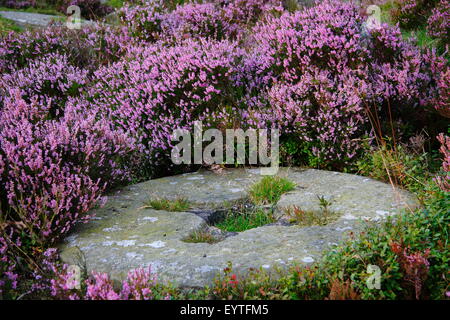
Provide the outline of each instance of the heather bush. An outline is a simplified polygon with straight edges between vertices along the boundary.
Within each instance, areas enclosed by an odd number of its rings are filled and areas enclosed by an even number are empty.
[[[81,12],[81,16],[86,19],[93,20],[103,17],[110,13],[114,11],[114,9],[108,5],[104,4],[99,0],[62,0],[58,8],[62,13],[66,14],[67,8],[74,5],[79,7]]]
[[[108,122],[97,120],[95,113],[87,114],[75,106],[68,104],[65,109],[64,117],[55,121],[48,121],[48,110],[44,109],[34,100],[28,105],[16,92],[12,97],[6,99],[0,120],[2,172],[1,178],[2,190],[2,200],[7,200],[1,207],[12,220],[20,221],[26,226],[29,236],[39,243],[52,242],[68,231],[75,222],[86,220],[85,214],[98,200],[107,183],[109,187],[127,178],[126,170],[116,160],[124,157],[130,149],[130,139],[124,134],[112,128]]]
[[[44,247],[53,243],[65,234],[77,223],[87,221],[90,216],[86,213],[101,200],[102,193],[109,188],[130,178],[128,168],[127,158],[134,149],[132,142],[126,134],[112,127],[109,122],[97,119],[95,110],[86,113],[86,105],[77,105],[67,104],[64,111],[64,116],[56,120],[51,120],[49,108],[39,104],[37,98],[31,98],[30,104],[22,99],[19,90],[11,93],[5,99],[0,118],[0,206],[1,210],[0,229],[0,237],[5,254],[2,258],[6,271],[13,272],[24,253],[34,247]],[[4,273],[0,279],[4,281]]]
[[[156,46],[130,48],[128,58],[96,72],[93,88],[89,93],[89,102],[111,118],[116,126],[128,132],[135,138],[144,161],[151,167],[170,155],[171,137],[174,128],[190,128],[195,120],[207,120],[218,109],[230,102],[234,96],[228,92],[233,89],[232,76],[235,70],[235,65],[241,55],[235,43],[225,41],[216,43],[204,40],[199,42],[188,41],[180,45],[171,47]]]
[[[427,22],[427,29],[428,33],[431,37],[439,39],[443,45],[450,45],[450,3],[445,0],[441,0],[432,11],[432,12]]]
[[[450,137],[445,135],[441,133],[437,138],[441,144],[441,146],[439,150],[443,157],[442,168],[442,174],[435,179],[439,187],[445,192],[450,192]]]
[[[176,42],[188,38],[203,38],[219,40],[228,39],[236,39],[242,36],[248,27],[253,24],[265,14],[282,10],[279,1],[272,0],[268,1],[256,0],[246,1],[240,0],[197,3],[187,3],[171,10],[160,0],[145,1],[139,5],[125,5],[120,11],[121,20],[128,26],[132,36],[151,42],[162,40],[166,42]]]
[[[52,119],[63,115],[65,104],[68,98],[80,95],[82,87],[88,83],[87,71],[79,69],[69,64],[68,59],[66,55],[55,54],[51,53],[43,56],[39,59],[31,61],[27,67],[8,74],[4,74],[0,80],[0,96],[6,97],[10,90],[15,89],[19,89],[23,99],[29,102],[33,99],[37,99],[36,103],[38,103],[45,111]]]
[[[276,123],[286,135],[282,140],[288,143],[282,147],[284,153],[312,166],[342,167],[356,157],[361,150],[361,140],[368,131],[371,114],[376,113],[384,121],[390,120],[390,114],[395,121],[404,121],[416,129],[436,122],[428,120],[432,115],[430,105],[437,96],[437,81],[443,77],[446,67],[445,61],[433,51],[422,52],[412,45],[403,41],[399,29],[386,25],[370,30],[364,28],[362,18],[354,4],[331,1],[325,1],[315,7],[279,17],[273,17],[255,26],[250,42],[255,53],[249,54],[245,63],[242,81],[246,87],[248,104],[257,106],[256,111],[250,110],[250,120],[259,123]]]
[[[426,24],[427,18],[432,10],[440,0],[395,0],[394,5],[394,9],[392,13],[393,22],[398,24],[403,28],[410,29],[414,29],[422,25]]]
[[[126,47],[130,42],[130,38],[124,28],[119,28],[107,26],[93,26],[85,27],[80,30],[71,30],[60,25],[54,25],[41,30],[28,31],[21,33],[12,33],[0,38],[0,73],[10,73],[16,70],[26,67],[32,60],[41,58],[51,53],[66,55],[70,64],[75,65],[81,69],[85,69],[91,72],[100,66],[117,60],[124,52]]]

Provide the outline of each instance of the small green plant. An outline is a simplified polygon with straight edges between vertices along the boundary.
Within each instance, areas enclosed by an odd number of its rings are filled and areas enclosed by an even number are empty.
[[[211,244],[216,243],[220,241],[220,239],[211,234],[207,229],[208,228],[202,228],[192,232],[185,238],[182,241],[189,243],[207,243]]]
[[[19,32],[22,31],[22,28],[18,26],[12,21],[8,19],[6,19],[0,16],[0,36],[8,33],[11,31]]]
[[[173,212],[177,211],[178,212],[184,211],[188,210],[191,206],[190,202],[186,199],[182,198],[178,198],[174,200],[172,200],[164,198],[161,198],[157,199],[151,199],[146,202],[143,208],[151,208],[157,210],[163,210]]]
[[[335,221],[339,218],[339,214],[333,211],[329,210],[330,202],[320,197],[319,196],[319,201],[325,201],[321,203],[320,202],[321,210],[303,210],[295,206],[289,207],[285,209],[285,213],[288,218],[290,223],[297,224],[301,226],[311,226],[316,225],[323,226]]]
[[[276,221],[271,211],[267,211],[262,209],[255,209],[257,210],[245,211],[241,212],[231,211],[226,215],[224,219],[215,225],[217,227],[223,230],[230,232],[240,232],[272,223]]]
[[[308,226],[317,225],[322,226],[330,223],[337,220],[339,216],[339,214],[329,209],[332,204],[332,201],[328,200],[323,196],[316,195],[319,202],[320,210],[304,210],[295,206],[289,207],[285,209],[285,215],[289,218],[289,222],[303,226]]]
[[[381,181],[393,183],[414,192],[423,189],[427,180],[431,177],[433,171],[435,171],[435,159],[426,153],[413,153],[408,151],[405,147],[399,146],[392,148],[386,145],[365,154],[367,155],[357,163],[359,173]]]
[[[324,212],[329,212],[329,208],[333,202],[328,200],[323,196],[316,195],[316,196],[319,201],[319,205]]]
[[[251,201],[255,204],[259,205],[274,204],[280,200],[281,195],[287,192],[291,191],[295,189],[295,183],[292,182],[284,178],[277,176],[265,176],[261,181],[257,183],[252,186],[249,192]]]
[[[211,288],[206,288],[201,291],[201,297],[207,297],[211,299],[246,300],[267,299],[278,300],[289,299],[289,292],[285,292],[286,284],[282,281],[277,281],[276,276],[282,274],[282,270],[274,270],[276,275],[270,274],[263,269],[250,269],[247,275],[243,277],[234,273],[232,264],[229,261],[227,268],[224,269],[222,274],[217,275]]]

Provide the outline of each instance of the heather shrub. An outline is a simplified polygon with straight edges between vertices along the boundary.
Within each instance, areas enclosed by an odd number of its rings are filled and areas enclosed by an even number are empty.
[[[450,137],[445,135],[441,133],[437,138],[441,144],[441,146],[439,150],[443,157],[442,166],[442,174],[436,178],[436,181],[441,190],[445,192],[450,192]]]
[[[69,62],[73,65],[92,72],[100,66],[116,60],[122,55],[130,39],[125,29],[106,26],[93,26],[85,27],[80,30],[72,30],[59,25],[55,25],[40,30],[28,31],[21,33],[12,33],[0,38],[0,73],[11,73],[12,71],[26,67],[32,60],[40,58],[51,53],[66,55]]]
[[[34,282],[29,294],[35,296],[44,295],[53,299],[62,300],[170,300],[173,294],[179,295],[178,291],[167,285],[164,286],[157,282],[156,275],[152,273],[150,269],[141,268],[129,271],[126,279],[121,283],[115,282],[105,273],[92,272],[90,275],[86,275],[86,270],[80,270],[80,283],[77,282],[77,278],[74,277],[73,270],[66,264],[61,263],[56,249],[48,249],[43,254],[40,263],[40,271],[34,273]]]
[[[114,11],[114,9],[108,5],[104,4],[99,0],[62,0],[58,8],[62,13],[66,14],[67,8],[73,5],[78,6],[81,12],[81,16],[86,19],[93,20],[103,17],[110,13]]]
[[[151,42],[158,41],[163,30],[161,25],[167,13],[167,11],[162,4],[162,0],[152,0],[144,3],[146,5],[141,4],[135,5],[126,3],[123,8],[119,11],[119,15],[123,23],[127,26],[130,33],[134,38]]]
[[[403,28],[410,29],[414,29],[420,26],[425,24],[429,15],[431,11],[436,5],[440,0],[395,0],[394,5],[394,9],[391,15],[394,23],[398,23]]]
[[[137,141],[137,145],[146,163],[151,166],[155,165],[166,156],[170,155],[171,137],[174,128],[191,128],[193,121],[200,120],[210,121],[206,118],[233,99],[233,94],[229,91],[234,89],[231,80],[237,62],[241,55],[235,43],[225,41],[216,43],[203,40],[199,42],[188,41],[180,45],[171,47],[157,46],[131,48],[126,59],[96,72],[93,88],[89,93],[91,105],[96,106],[112,120],[116,126],[130,133]]]
[[[357,162],[358,172],[363,175],[389,183],[393,183],[397,185],[413,191],[418,191],[422,189],[428,179],[430,179],[431,172],[435,171],[432,165],[432,160],[427,153],[414,153],[408,150],[407,147],[401,145],[394,148],[388,146],[388,143],[372,150],[368,150],[363,158]]]
[[[443,46],[450,44],[450,2],[443,0],[441,0],[432,11],[432,12],[427,22],[427,29],[428,33],[431,37],[439,39]]]
[[[79,69],[69,64],[67,56],[58,54],[49,54],[30,62],[28,66],[20,70],[8,74],[4,74],[0,80],[0,95],[4,97],[8,94],[11,89],[19,89],[23,99],[29,102],[33,99],[37,99],[36,103],[40,105],[51,118],[56,118],[63,114],[65,104],[68,98],[78,96],[81,92],[83,86],[87,84],[87,71]],[[3,99],[0,98],[0,104]]]
[[[288,157],[299,159],[312,166],[342,167],[356,157],[361,150],[361,140],[370,129],[369,121],[374,114],[380,117],[383,124],[392,120],[406,122],[409,128],[404,138],[409,138],[417,129],[429,125],[439,127],[434,120],[431,105],[437,94],[437,83],[443,77],[447,63],[433,51],[422,52],[411,44],[404,42],[399,29],[386,25],[370,30],[364,28],[362,18],[354,4],[331,1],[325,1],[315,7],[291,14],[286,13],[280,17],[272,17],[256,26],[249,42],[256,53],[249,55],[245,63],[243,81],[246,87],[248,104],[257,106],[256,112],[250,111],[249,121],[276,123],[286,135],[282,140],[288,143],[281,148]]]
[[[167,42],[176,42],[188,38],[192,39],[203,38],[219,40],[240,38],[248,27],[253,24],[266,13],[281,11],[278,1],[263,1],[259,0],[245,1],[240,0],[197,3],[188,3],[177,6],[171,11],[161,0],[153,0],[136,5],[125,5],[120,12],[121,19],[129,28],[132,35],[137,38],[152,42],[160,40]]]
[[[22,271],[26,269],[23,260],[33,269],[35,264],[26,253],[38,248],[53,244],[70,230],[76,223],[85,222],[89,219],[88,211],[101,200],[102,193],[107,189],[130,178],[128,167],[130,161],[126,160],[134,149],[132,142],[126,134],[112,127],[109,122],[97,119],[95,110],[86,113],[86,106],[67,104],[62,117],[56,120],[51,120],[49,108],[38,103],[36,98],[31,98],[30,104],[22,99],[19,91],[12,92],[6,97],[1,111],[0,122],[0,239],[2,249],[2,263],[0,281],[5,282],[5,277],[11,278],[16,274],[19,264]]]

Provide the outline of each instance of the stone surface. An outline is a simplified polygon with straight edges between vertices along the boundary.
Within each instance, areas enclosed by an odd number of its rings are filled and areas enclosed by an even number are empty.
[[[38,26],[42,27],[47,25],[53,21],[62,18],[57,16],[51,15],[34,13],[15,11],[0,11],[0,15],[5,18],[14,21],[20,25],[25,26],[25,25]]]
[[[26,27],[30,26],[33,27],[44,27],[53,21],[62,21],[60,20],[66,17],[62,16],[50,15],[45,14],[25,12],[19,11],[0,11],[0,16],[7,19],[11,20],[17,23],[18,25]],[[82,20],[80,24],[85,25],[93,24],[94,22],[87,20]]]
[[[276,225],[269,225],[239,233],[214,244],[200,243],[187,243],[181,240],[195,230],[205,227],[205,221],[197,212],[209,208],[219,208],[231,202],[245,199],[250,185],[262,178],[257,169],[233,169],[221,174],[205,171],[158,179],[127,187],[112,194],[103,208],[92,210],[97,215],[90,223],[80,226],[60,245],[63,260],[68,263],[77,263],[78,249],[83,253],[88,271],[93,270],[110,273],[113,278],[119,280],[124,278],[128,270],[140,267],[151,267],[161,281],[180,286],[194,287],[207,285],[231,260],[237,273],[245,272],[250,267],[271,269],[277,266],[286,266],[292,263],[310,264],[320,259],[322,252],[331,245],[339,242],[348,231],[357,231],[364,219],[376,221],[395,213],[404,205],[415,206],[416,200],[405,191],[395,190],[389,185],[366,178],[347,174],[315,170],[282,169],[280,174],[297,183],[296,189],[282,197],[275,210],[281,217],[285,206],[295,205],[308,209],[318,209],[317,194],[333,201],[330,209],[340,212],[340,219],[328,225],[307,227]],[[194,203],[192,212],[168,212],[142,208],[144,202],[152,197],[176,198],[181,196]]]

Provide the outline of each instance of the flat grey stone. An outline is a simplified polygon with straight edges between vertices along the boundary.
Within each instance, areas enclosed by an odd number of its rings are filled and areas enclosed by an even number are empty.
[[[66,17],[63,16],[51,15],[36,13],[25,12],[19,11],[0,11],[0,16],[7,19],[11,20],[17,23],[18,25],[28,27],[26,26],[35,27],[46,27],[50,23],[54,21],[60,21]],[[81,25],[85,26],[93,24],[94,22],[87,20],[81,19]]]
[[[0,15],[5,18],[14,21],[19,24],[22,25],[40,26],[41,27],[46,26],[52,21],[60,19],[62,17],[51,15],[34,13],[15,11],[0,11]]]
[[[245,199],[250,185],[262,178],[257,170],[241,169],[230,169],[221,174],[205,171],[152,180],[118,190],[110,196],[105,206],[92,211],[97,216],[88,223],[78,226],[60,245],[63,261],[70,264],[78,264],[80,249],[83,254],[88,271],[108,272],[115,280],[123,280],[129,270],[141,267],[149,267],[158,274],[158,280],[183,287],[196,287],[211,284],[213,278],[231,262],[236,273],[245,273],[250,268],[264,268],[271,271],[276,267],[286,267],[294,263],[308,265],[319,260],[324,250],[337,243],[350,231],[358,232],[362,220],[378,221],[397,212],[406,205],[415,206],[416,202],[413,196],[402,190],[393,190],[390,185],[359,176],[318,170],[282,169],[280,175],[285,176],[297,184],[297,188],[282,197],[276,207],[278,214],[282,217],[283,207],[293,205],[314,209],[318,208],[317,194],[333,200],[332,209],[340,213],[339,219],[325,226],[306,227],[279,225],[268,225],[232,235],[217,243],[187,243],[182,240],[193,231],[207,227],[203,218],[193,212],[168,212],[142,208],[144,202],[151,197],[175,198],[181,196],[194,203],[193,208],[219,208],[229,202]]]

